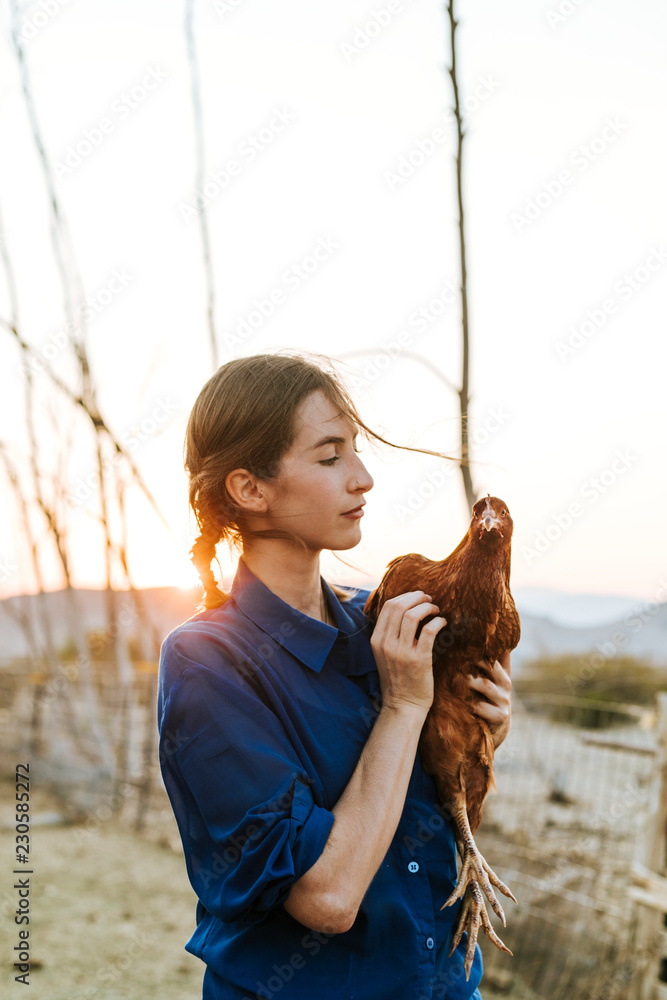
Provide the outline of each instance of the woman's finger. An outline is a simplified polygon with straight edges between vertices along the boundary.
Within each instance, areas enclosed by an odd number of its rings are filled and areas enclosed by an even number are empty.
[[[446,621],[440,617],[438,606],[429,601],[412,607],[404,614],[400,625],[399,642],[411,647],[420,640],[416,636],[417,626],[426,617],[435,615],[436,617],[424,625],[419,638],[428,628],[427,637],[433,630],[433,623],[438,619],[441,624],[435,626],[436,630],[443,627]]]
[[[400,622],[405,612],[411,608],[426,601],[430,601],[430,596],[421,591],[413,591],[385,601],[379,613],[374,631],[386,629],[390,622],[400,626]]]
[[[439,610],[435,605],[431,604],[431,597],[422,591],[417,591],[404,594],[386,601],[381,610],[372,637],[377,641],[394,640],[398,642],[402,639],[407,643],[413,644],[417,625],[422,618]]]
[[[483,719],[492,726],[502,726],[509,718],[509,712],[489,702],[480,700],[471,707],[474,714]]]
[[[499,660],[491,661],[491,659],[483,658],[475,664],[477,667],[483,670],[485,675],[489,677],[493,682],[498,684],[503,687],[511,687],[511,678],[510,651],[503,653]]]
[[[500,665],[507,675],[507,676],[511,676],[511,650],[506,650],[499,658]]]
[[[510,674],[502,665],[500,661],[496,660],[491,670],[490,676],[492,681],[500,687],[508,690],[512,687]]]
[[[504,708],[510,704],[510,686],[497,684],[492,680],[487,677],[479,677],[469,676],[469,685],[471,689],[481,694],[493,704]]]

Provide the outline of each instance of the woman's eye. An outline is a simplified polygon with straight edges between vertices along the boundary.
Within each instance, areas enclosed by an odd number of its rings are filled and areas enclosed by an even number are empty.
[[[340,456],[333,456],[333,457],[326,460],[321,460],[319,464],[321,464],[327,466],[331,466],[338,460]]]

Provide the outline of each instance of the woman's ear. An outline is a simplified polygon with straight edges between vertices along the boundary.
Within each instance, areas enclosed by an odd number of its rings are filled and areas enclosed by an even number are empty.
[[[256,513],[263,513],[267,510],[268,504],[259,481],[245,469],[236,469],[229,473],[225,480],[225,486],[230,497],[237,506],[246,511]]]

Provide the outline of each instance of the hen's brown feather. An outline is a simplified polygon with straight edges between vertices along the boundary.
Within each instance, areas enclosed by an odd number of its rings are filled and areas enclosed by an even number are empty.
[[[442,561],[432,561],[419,554],[411,553],[392,560],[380,584],[367,600],[365,612],[376,619],[385,601],[406,592],[421,590],[430,595],[448,624],[436,636],[433,651],[435,695],[421,734],[419,748],[425,769],[434,776],[441,805],[447,807],[458,793],[465,792],[471,831],[475,832],[481,821],[484,801],[489,790],[494,787],[493,772],[494,745],[488,725],[474,713],[467,675],[484,673],[475,664],[484,657],[493,662],[507,650],[515,649],[520,637],[520,621],[509,587],[511,551],[512,520],[503,501],[492,496],[476,502],[468,532],[453,552]],[[499,525],[488,529],[483,524],[489,510]]]

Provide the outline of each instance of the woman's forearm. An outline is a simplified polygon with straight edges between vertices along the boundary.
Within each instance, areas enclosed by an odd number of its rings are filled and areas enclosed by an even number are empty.
[[[283,906],[297,920],[316,931],[338,933],[347,930],[353,923],[360,904],[392,841],[402,812],[417,750],[419,737],[427,712],[425,708],[408,704],[382,708],[348,785],[333,809],[335,821],[322,854],[316,863],[293,885]]]
[[[334,823],[323,851],[315,864],[293,885],[284,905],[293,917],[314,930],[333,933],[343,932],[352,926],[361,902],[393,839],[404,805],[422,728],[433,699],[432,649],[436,633],[446,624],[428,595],[416,590],[387,600],[382,607],[373,631],[371,645],[378,669],[383,705],[348,785],[333,809]],[[424,626],[423,618],[434,616]]]

